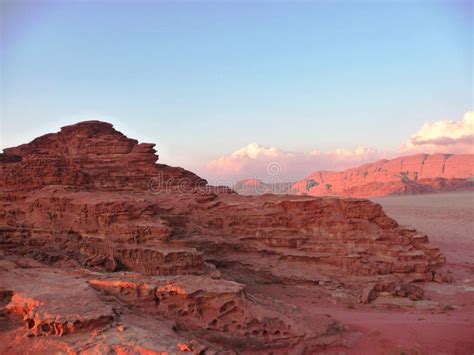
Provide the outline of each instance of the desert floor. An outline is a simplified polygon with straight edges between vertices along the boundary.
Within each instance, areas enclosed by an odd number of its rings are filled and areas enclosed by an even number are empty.
[[[382,205],[388,215],[394,218],[402,225],[410,225],[427,234],[433,244],[439,247],[447,257],[447,263],[443,270],[450,272],[455,281],[450,284],[425,283],[425,300],[419,301],[379,297],[372,304],[348,303],[344,299],[321,297],[317,296],[318,292],[307,287],[292,286],[262,285],[254,286],[251,292],[272,292],[275,298],[302,308],[309,313],[323,313],[328,314],[344,323],[349,328],[345,346],[321,352],[326,354],[474,354],[474,192],[426,195],[386,197],[373,200]]]

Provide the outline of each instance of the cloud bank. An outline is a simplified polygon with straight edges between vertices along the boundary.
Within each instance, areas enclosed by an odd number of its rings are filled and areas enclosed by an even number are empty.
[[[239,149],[230,154],[211,161],[207,167],[211,174],[226,179],[238,180],[248,178],[257,178],[268,182],[275,181],[290,181],[297,180],[315,170],[342,170],[356,165],[383,158],[384,154],[370,148],[361,146],[352,149],[340,148],[333,151],[290,152],[274,147],[266,147],[256,143],[252,143],[244,147]]]
[[[463,119],[458,121],[443,120],[432,123],[426,123],[413,135],[409,139],[402,147],[402,152],[415,153],[421,152],[426,153],[474,153],[473,145],[474,141],[474,112],[468,112],[464,114]]]
[[[426,123],[402,145],[399,151],[382,151],[366,146],[359,146],[355,148],[340,148],[332,151],[288,152],[275,147],[268,147],[253,143],[236,150],[230,154],[223,156],[211,161],[207,165],[207,174],[223,184],[249,178],[256,178],[267,182],[292,181],[298,180],[315,171],[322,170],[336,171],[354,167],[381,159],[389,159],[397,156],[420,153],[474,153],[473,145],[474,141],[474,112],[467,112],[461,120],[455,121],[443,120],[432,123]]]

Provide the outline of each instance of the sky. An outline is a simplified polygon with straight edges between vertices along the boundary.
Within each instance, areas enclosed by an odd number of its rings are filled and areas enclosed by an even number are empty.
[[[472,153],[473,121],[470,113],[473,109],[473,10],[471,1],[404,0],[388,1],[150,1],[1,0],[0,149],[17,145],[81,120],[96,119],[108,121],[128,136],[146,142],[156,142],[161,162],[187,168],[210,180],[264,177],[270,162],[279,163],[281,180],[296,179],[320,169],[342,169],[376,159],[415,152],[449,152]]]

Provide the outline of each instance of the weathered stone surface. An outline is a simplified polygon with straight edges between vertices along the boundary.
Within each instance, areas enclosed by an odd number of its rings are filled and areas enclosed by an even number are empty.
[[[91,318],[85,318],[78,329],[105,334],[103,340],[93,338],[88,341],[91,351],[134,351],[139,348],[157,351],[212,350],[266,351],[272,348],[282,352],[310,353],[339,341],[344,328],[332,318],[319,314],[303,314],[285,304],[276,304],[270,295],[249,294],[247,288],[264,283],[315,285],[325,293],[335,292],[356,300],[368,285],[374,285],[366,298],[369,303],[380,291],[406,297],[416,294],[405,287],[413,281],[443,281],[438,269],[446,260],[439,250],[429,244],[427,236],[413,229],[401,226],[385,214],[381,206],[367,200],[350,198],[264,195],[259,197],[238,195],[228,188],[204,186],[206,181],[183,169],[158,164],[151,144],[140,144],[116,131],[107,123],[91,121],[63,128],[60,133],[43,136],[28,144],[6,150],[0,158],[0,247],[12,267],[4,269],[3,297],[7,313],[30,313],[31,309],[22,299],[38,300],[45,308],[62,287],[70,289],[57,299],[58,306],[34,312],[33,327],[38,335],[64,335],[64,344],[58,347],[64,352],[72,346],[68,322],[74,323],[77,312],[68,308],[68,297],[73,289],[79,289],[77,296],[94,301],[106,314],[83,309]],[[144,328],[137,325],[137,317],[166,339],[162,344]],[[15,280],[29,280],[33,275],[44,280],[44,285],[20,286]],[[17,343],[27,348],[30,340],[25,338]],[[116,311],[110,316],[111,304]]]
[[[143,143],[139,144],[136,140],[128,138],[121,133],[115,130],[111,124],[97,121],[86,121],[74,125],[63,127],[59,133],[43,135],[29,143],[17,147],[4,149],[4,153],[0,155],[1,167],[1,173],[0,188],[15,189],[32,189],[47,185],[58,185],[85,186],[111,190],[119,189],[136,190],[147,190],[152,178],[156,179],[155,184],[163,188],[176,189],[179,184],[179,189],[190,189],[198,185],[205,185],[206,181],[192,173],[183,169],[155,163],[158,159],[153,144]]]
[[[375,289],[375,285],[373,284],[368,284],[362,291],[362,293],[360,298],[360,302],[366,304],[370,303],[373,300],[377,297],[377,293]]]
[[[338,172],[318,171],[311,174],[304,179],[294,184],[290,190],[294,193],[316,196],[327,195],[358,197],[369,197],[391,195],[411,194],[468,189],[474,189],[474,154],[458,154],[454,155],[448,154],[418,154],[389,160],[383,160]]]
[[[64,335],[87,329],[103,328],[113,320],[113,312],[111,306],[101,302],[95,293],[84,280],[73,278],[55,270],[45,269],[30,269],[26,272],[12,263],[5,261],[0,261],[0,289],[8,290],[11,294],[6,310],[21,317],[31,335]]]
[[[216,346],[179,334],[173,330],[174,323],[158,316],[147,317],[103,296],[89,285],[87,277],[81,276],[81,272],[65,271],[39,264],[30,259],[0,256],[0,354],[33,353],[78,353],[82,354],[115,353],[132,354],[141,353],[152,354],[192,352],[199,353],[203,351],[218,352],[223,350],[220,346]]]
[[[395,295],[399,296],[400,297],[407,297],[412,300],[422,300],[423,298],[424,292],[422,288],[413,284],[400,284],[395,291]]]
[[[296,346],[300,341],[320,346],[331,340],[331,337],[320,336],[329,329],[338,329],[342,326],[327,316],[320,316],[316,323],[314,319],[310,322],[293,309],[282,311],[281,306],[278,311],[256,298],[249,299],[245,293],[245,285],[220,279],[213,279],[206,276],[183,276],[147,279],[128,274],[121,273],[109,276],[97,275],[99,277],[88,280],[93,287],[113,296],[130,305],[146,310],[147,314],[163,316],[176,322],[176,328],[185,331],[196,331],[206,340],[218,339],[237,348],[243,343],[252,344],[253,347],[264,348],[280,347],[283,343],[287,346]],[[291,313],[291,317],[284,313]]]

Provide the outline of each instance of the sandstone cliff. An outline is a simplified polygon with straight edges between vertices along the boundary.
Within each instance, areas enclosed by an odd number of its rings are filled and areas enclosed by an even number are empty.
[[[154,164],[159,159],[154,148],[155,144],[143,143],[139,144],[137,140],[130,139],[114,129],[112,125],[108,123],[95,121],[86,121],[75,125],[63,127],[58,134],[48,134],[35,139],[31,142],[17,147],[4,149],[4,153],[0,155],[2,178],[0,182],[0,188],[13,189],[33,189],[47,185],[63,185],[100,188],[100,189],[141,190],[148,190],[151,177],[170,187],[174,187],[181,183],[181,187],[204,185],[208,183],[194,174],[181,168],[174,168],[161,164]]]
[[[159,164],[152,144],[140,144],[118,132],[108,123],[92,121],[62,128],[60,132],[44,136],[22,146],[6,149],[0,157],[0,352],[24,351],[175,353],[190,351],[194,353],[232,351],[311,353],[325,347],[341,344],[345,326],[325,314],[306,314],[283,303],[276,303],[269,294],[252,293],[250,287],[264,283],[309,285],[326,298],[342,297],[350,301],[371,302],[379,293],[416,300],[423,297],[423,290],[412,282],[429,281],[445,282],[449,279],[440,269],[446,260],[438,249],[429,244],[427,236],[411,228],[400,226],[384,213],[380,205],[361,199],[318,198],[303,196],[241,196],[226,188],[207,186],[205,180],[183,169]]]
[[[474,189],[474,154],[458,154],[454,155],[446,154],[419,154],[388,160],[381,160],[355,168],[345,170],[340,172],[318,171],[311,174],[304,179],[294,184],[291,189],[293,193],[316,196],[329,195],[360,197],[370,197],[390,195],[412,194],[469,189]]]

